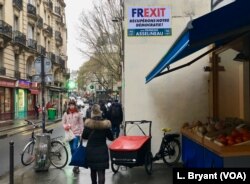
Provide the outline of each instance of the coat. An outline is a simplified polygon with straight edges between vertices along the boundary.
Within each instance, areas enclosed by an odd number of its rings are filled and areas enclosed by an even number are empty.
[[[111,128],[111,122],[108,120],[102,120],[101,117],[96,118],[92,119],[87,119],[85,122],[85,127],[83,131],[82,138],[84,139],[88,139],[88,142],[86,148],[86,165],[92,169],[97,170],[101,170],[108,169],[109,167],[109,155],[108,148],[106,143],[106,139],[107,137],[110,141],[114,140],[113,135],[110,128]]]
[[[80,113],[76,112],[72,114],[72,113],[67,114],[67,112],[65,112],[62,118],[62,121],[64,129],[66,129],[66,127],[69,127],[76,136],[81,136],[83,129],[83,120]]]

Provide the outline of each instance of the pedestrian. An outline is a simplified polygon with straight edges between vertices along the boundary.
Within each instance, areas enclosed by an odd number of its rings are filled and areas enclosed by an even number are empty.
[[[39,104],[35,103],[34,106],[34,108],[36,119],[39,119],[39,108],[40,108]]]
[[[78,146],[80,141],[80,137],[82,133],[83,129],[83,121],[81,116],[77,109],[76,104],[76,102],[72,100],[68,103],[68,107],[66,112],[64,114],[62,120],[63,126],[65,130],[65,131],[69,131],[70,128],[75,136],[75,138],[69,142],[71,153],[71,155],[73,155]],[[74,167],[73,170],[74,173],[77,174],[80,172],[79,167]]]
[[[94,104],[92,107],[91,114],[91,119],[86,119],[85,123],[85,127],[83,131],[82,138],[84,139],[88,139],[87,145],[86,148],[86,164],[90,169],[90,174],[92,182],[92,184],[104,184],[105,182],[105,170],[109,168],[109,155],[108,148],[106,142],[106,138],[107,138],[112,141],[114,139],[111,130],[110,131],[111,126],[111,122],[108,120],[104,120],[102,117],[102,113],[98,104]],[[98,181],[97,183],[97,179],[98,177]]]
[[[102,112],[102,115],[103,119],[108,119],[107,114],[107,109],[103,100],[100,100],[99,102],[100,108]]]
[[[112,104],[110,108],[110,116],[112,127],[112,131],[115,138],[119,137],[120,131],[120,126],[123,120],[123,113],[121,104],[117,101],[119,100],[115,100]]]
[[[91,118],[91,111],[93,104],[91,103],[89,103],[89,106],[87,110],[86,111],[86,119]]]

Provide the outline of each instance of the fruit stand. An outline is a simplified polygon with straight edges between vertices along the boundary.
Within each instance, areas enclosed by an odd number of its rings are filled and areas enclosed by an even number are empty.
[[[182,137],[182,159],[185,167],[192,168],[209,168],[213,167],[217,168],[230,167],[250,167],[250,132],[247,127],[243,128],[235,125],[236,126],[226,127],[226,126],[221,130],[214,130],[211,133],[207,132],[198,131],[197,126],[191,126],[191,128],[186,126],[181,129]],[[237,143],[236,140],[240,141],[242,142]],[[198,125],[198,127],[201,126],[203,125]]]

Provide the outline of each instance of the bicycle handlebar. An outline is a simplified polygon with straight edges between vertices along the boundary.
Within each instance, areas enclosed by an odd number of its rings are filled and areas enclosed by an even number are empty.
[[[29,125],[33,125],[35,129],[36,128],[41,128],[41,126],[37,125],[33,122],[29,120],[25,119],[26,123],[27,121]],[[44,133],[47,133],[52,134],[53,133],[53,129],[48,130],[46,129],[45,128]]]

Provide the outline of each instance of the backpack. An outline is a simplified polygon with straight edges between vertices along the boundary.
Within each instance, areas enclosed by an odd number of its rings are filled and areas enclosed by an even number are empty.
[[[121,118],[121,108],[119,104],[113,104],[111,108],[111,117],[114,118]]]

